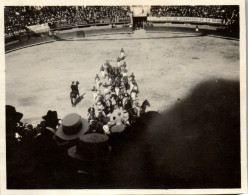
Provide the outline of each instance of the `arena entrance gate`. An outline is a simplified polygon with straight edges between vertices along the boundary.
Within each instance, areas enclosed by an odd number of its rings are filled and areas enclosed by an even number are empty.
[[[142,16],[138,17],[133,17],[133,30],[140,29],[146,28],[145,27],[145,26],[147,22],[147,17],[142,17],[144,16],[140,17]]]

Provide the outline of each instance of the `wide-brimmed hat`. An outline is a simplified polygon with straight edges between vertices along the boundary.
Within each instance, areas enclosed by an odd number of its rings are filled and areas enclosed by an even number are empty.
[[[95,133],[90,133],[92,134],[88,134],[80,136],[78,143],[74,146],[68,149],[68,152],[69,156],[75,159],[85,161],[91,161],[104,160],[108,160],[109,158],[109,149],[108,136],[107,136],[103,134]]]
[[[6,105],[6,119],[11,118],[12,118],[16,121],[18,122],[22,119],[23,115],[22,113],[16,112],[16,111],[15,107],[14,107],[10,105]]]
[[[54,111],[49,110],[45,116],[42,116],[42,120],[43,119],[47,121],[49,120],[50,121],[58,121],[61,119],[58,119],[57,114],[57,113],[58,112]]]
[[[62,139],[67,140],[72,140],[78,138],[82,135],[86,133],[89,127],[87,120],[83,118],[81,118],[81,116],[75,113],[71,113],[63,118],[62,123],[58,128],[55,134],[57,136]]]

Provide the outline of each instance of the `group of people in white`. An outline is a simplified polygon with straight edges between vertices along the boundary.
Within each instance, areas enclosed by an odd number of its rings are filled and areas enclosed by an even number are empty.
[[[134,122],[137,117],[139,117],[142,112],[142,105],[141,107],[137,98],[137,94],[139,93],[138,85],[136,81],[133,73],[128,74],[126,59],[126,55],[124,50],[122,47],[120,54],[117,58],[117,63],[115,64],[111,63],[107,60],[100,68],[100,75],[96,74],[95,79],[95,85],[92,90],[93,94],[94,105],[88,109],[88,120],[90,125],[94,124],[96,120],[103,124],[103,129],[106,134],[110,134],[112,132],[120,132],[124,130],[126,126],[127,126]]]

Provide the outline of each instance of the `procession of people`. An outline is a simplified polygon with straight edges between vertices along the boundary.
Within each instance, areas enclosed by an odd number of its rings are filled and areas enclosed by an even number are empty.
[[[139,117],[141,113],[144,113],[146,106],[150,106],[148,101],[146,100],[144,105],[140,105],[139,100],[137,99],[139,92],[138,85],[135,79],[134,73],[128,74],[126,59],[126,55],[124,49],[122,48],[118,57],[117,58],[116,63],[111,63],[108,59],[100,68],[100,74],[95,74],[95,84],[91,90],[93,94],[93,106],[88,109],[88,121],[90,125],[90,131],[108,134],[112,132],[120,132],[124,130],[126,126],[128,126],[133,123]],[[99,123],[101,125],[94,125]]]

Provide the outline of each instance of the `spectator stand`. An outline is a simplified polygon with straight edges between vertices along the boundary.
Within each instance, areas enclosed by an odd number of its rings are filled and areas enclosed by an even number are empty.
[[[111,31],[112,34],[119,33],[132,32],[127,27],[131,22],[130,16],[129,14],[130,10],[128,6],[58,6],[7,6],[4,11],[5,13],[5,50],[7,52],[38,44],[54,41],[54,36],[50,36],[57,33],[61,33],[65,30],[75,30],[83,29],[88,32],[82,32],[76,33],[77,37],[87,36],[90,36],[103,33],[108,35]],[[50,33],[34,33],[27,28],[30,26],[38,25],[48,24],[50,28]],[[107,27],[104,31],[101,29],[97,31],[98,27]],[[89,31],[94,28],[93,32]],[[68,33],[68,31],[64,34]]]
[[[180,29],[185,28],[192,29],[191,32],[194,31],[204,33],[213,33],[228,36],[239,37],[239,6],[221,6],[215,5],[217,6],[152,6],[150,12],[148,19],[148,23],[146,27],[147,31],[162,31],[162,29],[167,30],[172,27]]]

